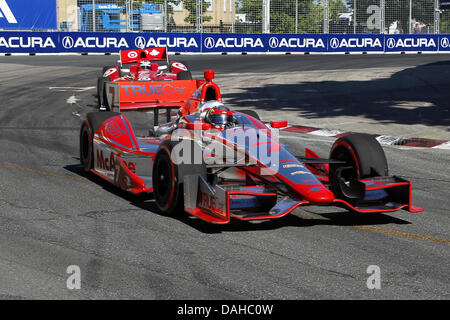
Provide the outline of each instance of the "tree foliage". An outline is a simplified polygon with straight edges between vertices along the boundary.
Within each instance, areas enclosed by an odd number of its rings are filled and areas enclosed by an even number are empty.
[[[294,33],[296,24],[296,7],[298,7],[297,21],[298,25],[297,27],[298,33],[317,33],[323,31],[324,11],[323,1],[314,0],[272,0],[270,14],[270,31],[274,33]],[[262,0],[242,0],[237,9],[237,13],[245,14],[249,28],[256,23],[259,27],[262,22]],[[337,19],[339,13],[348,12],[348,7],[344,4],[343,0],[329,0],[329,16],[330,20]]]
[[[403,33],[408,33],[409,27],[409,10],[410,0],[390,0],[385,2],[385,27],[388,28],[391,23],[398,21],[399,28],[403,30]],[[434,0],[412,0],[412,20],[417,20],[429,26],[433,26],[434,22]],[[380,4],[379,0],[356,0],[356,5],[357,25],[364,25],[371,13],[367,13],[367,8],[372,5],[378,5]],[[352,9],[354,8],[354,0],[346,0],[348,6]]]
[[[185,9],[189,12],[188,16],[184,19],[184,21],[191,24],[195,24],[196,22],[197,14],[197,10],[200,8],[197,8],[197,1],[195,0],[183,0],[183,5]],[[211,4],[210,3],[203,0],[202,6],[203,12],[203,21],[208,21],[212,20],[212,16],[205,16],[204,14]]]

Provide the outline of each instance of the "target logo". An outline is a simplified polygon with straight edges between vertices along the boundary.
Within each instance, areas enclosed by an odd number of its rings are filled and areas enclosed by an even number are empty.
[[[127,58],[134,59],[138,57],[138,53],[135,51],[130,51],[127,56],[129,57]]]

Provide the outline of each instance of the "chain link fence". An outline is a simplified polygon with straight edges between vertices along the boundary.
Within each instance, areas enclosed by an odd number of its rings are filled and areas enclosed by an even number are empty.
[[[313,33],[358,34],[417,34],[450,33],[450,12],[439,10],[439,0],[57,0],[58,8],[58,27],[60,31],[97,32],[194,32],[217,33]]]

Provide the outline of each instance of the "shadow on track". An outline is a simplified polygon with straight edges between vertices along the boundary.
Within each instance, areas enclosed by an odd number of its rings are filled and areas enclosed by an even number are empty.
[[[211,224],[185,213],[177,216],[168,217],[161,212],[156,205],[151,194],[137,195],[133,195],[122,190],[107,182],[93,174],[86,174],[82,166],[78,164],[65,166],[64,169],[83,177],[101,186],[106,191],[124,199],[137,208],[165,217],[175,219],[205,234],[212,234],[226,232],[259,231],[273,230],[288,227],[297,227],[301,228],[312,227],[321,225],[338,226],[382,225],[387,224],[410,224],[410,222],[383,214],[360,214],[343,211],[333,212],[334,207],[330,207],[330,212],[326,213],[312,213],[323,218],[302,217],[295,214],[301,212],[301,208],[297,209],[292,213],[282,218],[255,222],[242,221],[237,219],[232,219],[230,223],[225,225],[219,225]]]
[[[297,116],[312,119],[327,117],[350,116],[360,116],[383,123],[437,125],[446,126],[450,129],[450,67],[450,61],[440,61],[403,70],[392,75],[391,77],[364,81],[356,81],[352,80],[311,82],[306,79],[299,83],[293,84],[277,84],[243,88],[241,93],[223,94],[225,101],[233,105],[265,111],[275,110],[280,111],[284,110],[292,112],[298,111]],[[372,72],[369,68],[368,73]]]

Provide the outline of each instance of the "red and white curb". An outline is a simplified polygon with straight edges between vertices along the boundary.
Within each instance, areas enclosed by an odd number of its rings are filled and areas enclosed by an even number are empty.
[[[374,135],[381,145],[391,145],[407,147],[429,148],[440,149],[445,149],[450,150],[450,141],[446,140],[439,140],[423,138],[410,138],[396,137],[384,135]],[[281,131],[310,134],[312,135],[328,137],[333,137],[337,138],[346,136],[354,132],[348,132],[337,130],[332,130],[316,128],[312,127],[304,126],[293,125],[283,129]]]

